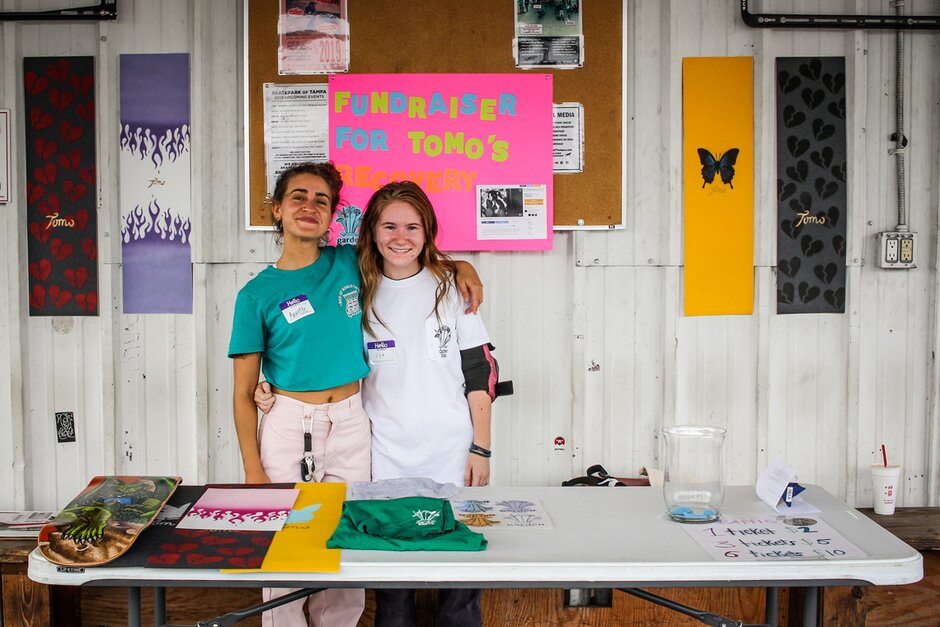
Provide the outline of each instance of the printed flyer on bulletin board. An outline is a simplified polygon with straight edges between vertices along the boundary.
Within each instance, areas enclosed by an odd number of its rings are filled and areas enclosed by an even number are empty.
[[[445,251],[507,250],[546,250],[552,248],[553,194],[552,75],[480,74],[380,74],[372,75],[332,75],[329,82],[329,155],[344,176],[343,201],[332,230],[332,240],[346,241],[357,226],[371,193],[389,181],[408,179],[419,183],[433,202],[440,225],[438,244]]]

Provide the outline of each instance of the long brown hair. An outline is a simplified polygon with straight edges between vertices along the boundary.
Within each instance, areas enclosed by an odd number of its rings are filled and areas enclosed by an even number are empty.
[[[439,318],[438,307],[453,287],[455,268],[453,259],[439,250],[435,242],[438,231],[438,222],[431,201],[418,184],[407,180],[388,183],[376,191],[368,202],[360,228],[357,246],[357,254],[361,277],[361,301],[363,309],[363,325],[367,332],[374,335],[371,323],[373,316],[376,322],[383,323],[374,310],[375,296],[382,277],[384,261],[375,242],[375,233],[385,207],[396,201],[404,202],[413,207],[419,215],[425,236],[425,245],[418,258],[421,267],[429,270],[437,283],[434,308],[435,315]]]

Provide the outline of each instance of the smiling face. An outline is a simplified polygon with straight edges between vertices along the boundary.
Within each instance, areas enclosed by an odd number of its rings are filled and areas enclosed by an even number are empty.
[[[376,246],[384,261],[382,271],[388,277],[394,279],[406,278],[418,273],[421,269],[419,258],[424,248],[426,239],[425,230],[417,211],[411,204],[401,201],[393,201],[383,208],[374,232]]]
[[[286,189],[282,201],[273,206],[274,217],[282,222],[285,242],[317,240],[327,232],[332,220],[331,202],[332,198],[330,187],[322,177],[308,173],[302,173],[291,177],[287,182]]]

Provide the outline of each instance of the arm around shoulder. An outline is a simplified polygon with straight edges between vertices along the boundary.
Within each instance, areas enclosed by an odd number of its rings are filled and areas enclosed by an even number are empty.
[[[476,313],[483,301],[483,285],[479,276],[474,267],[469,262],[459,260],[455,262],[455,283],[464,301],[470,303],[465,313]]]

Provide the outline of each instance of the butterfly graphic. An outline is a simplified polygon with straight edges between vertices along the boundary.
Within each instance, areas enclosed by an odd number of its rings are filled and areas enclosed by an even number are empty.
[[[707,150],[703,148],[697,149],[702,166],[701,173],[704,181],[702,187],[713,182],[716,173],[720,173],[721,181],[728,185],[733,189],[731,182],[735,172],[733,167],[739,153],[739,148],[731,148],[717,159]]]

